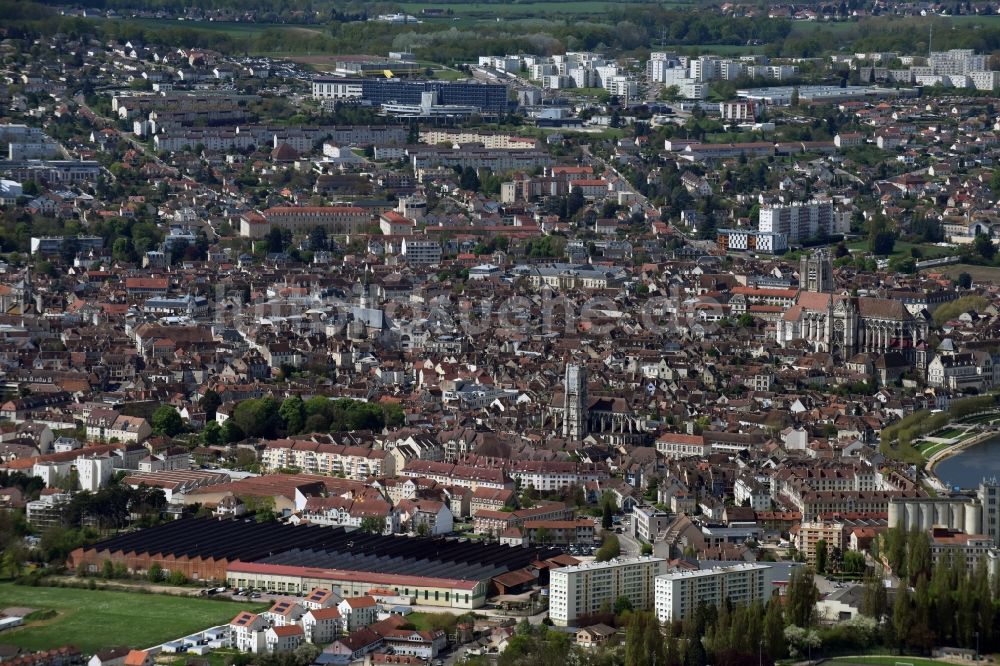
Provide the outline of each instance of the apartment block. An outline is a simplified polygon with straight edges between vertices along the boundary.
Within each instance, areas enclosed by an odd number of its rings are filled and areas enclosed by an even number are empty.
[[[639,609],[653,607],[655,578],[667,571],[667,559],[651,557],[642,557],[630,559],[617,559],[606,562],[582,564],[553,570],[550,575],[550,616],[555,626],[570,626],[578,617],[598,612],[605,603],[613,605],[616,599],[623,596],[629,599],[633,607]]]
[[[662,622],[687,619],[701,603],[717,607],[726,599],[735,604],[746,605],[758,600],[765,601],[769,598],[772,586],[771,566],[747,563],[724,567],[694,571],[679,571],[658,576],[655,581],[655,608],[657,619]]]
[[[784,205],[762,207],[759,214],[758,227],[759,232],[781,233],[792,243],[806,240],[821,235],[832,235],[837,232],[832,202],[813,202],[812,203]]]

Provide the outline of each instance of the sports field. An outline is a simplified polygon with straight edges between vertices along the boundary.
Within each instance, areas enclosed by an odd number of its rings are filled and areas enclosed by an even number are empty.
[[[949,662],[935,660],[916,657],[900,656],[859,656],[855,657],[841,657],[830,660],[831,663],[844,664],[850,664],[860,666],[940,666]]]
[[[11,644],[32,650],[41,650],[72,644],[86,654],[108,646],[123,645],[143,649],[213,626],[227,623],[243,609],[260,611],[260,607],[248,608],[246,603],[164,595],[68,588],[33,587],[2,583],[0,587],[0,607],[29,607],[36,610],[56,610],[56,616],[41,621],[27,622],[25,626],[6,631],[0,637],[0,643]]]

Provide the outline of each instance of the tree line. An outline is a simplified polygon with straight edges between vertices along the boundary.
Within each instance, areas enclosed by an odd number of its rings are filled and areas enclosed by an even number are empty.
[[[357,431],[361,430],[380,431],[387,427],[400,427],[404,422],[405,416],[401,407],[394,403],[382,404],[344,398],[331,399],[323,396],[317,396],[304,400],[298,396],[292,396],[280,401],[273,397],[245,400],[236,405],[231,417],[220,426],[214,421],[209,422],[202,437],[208,445],[240,441],[248,437],[269,439],[307,433]]]

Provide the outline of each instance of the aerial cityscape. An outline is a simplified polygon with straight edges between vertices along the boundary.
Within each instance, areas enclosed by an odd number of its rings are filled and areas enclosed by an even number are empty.
[[[803,665],[908,666],[995,661],[1000,642],[1000,0],[731,0],[346,1],[325,0],[0,0],[0,666],[742,666]]]

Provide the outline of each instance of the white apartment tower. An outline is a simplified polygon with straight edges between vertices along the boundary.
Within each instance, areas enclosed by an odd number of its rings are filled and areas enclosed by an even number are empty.
[[[616,599],[623,596],[629,599],[635,609],[647,609],[653,607],[656,576],[667,572],[667,559],[651,557],[641,557],[629,559],[617,559],[606,562],[582,564],[553,570],[550,575],[550,590],[549,611],[550,617],[556,626],[570,626],[578,617],[598,612],[604,604],[613,605]]]
[[[717,607],[727,599],[734,604],[747,605],[757,600],[764,602],[770,598],[772,587],[771,566],[751,563],[746,563],[725,567],[694,571],[682,571],[664,574],[657,577],[655,583],[655,612],[660,623],[685,619],[690,616],[701,603]]]
[[[832,202],[811,202],[809,203],[795,203],[788,205],[765,206],[760,209],[757,229],[762,232],[775,232],[784,233],[790,243],[801,242],[820,235],[833,235],[837,229]]]

